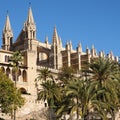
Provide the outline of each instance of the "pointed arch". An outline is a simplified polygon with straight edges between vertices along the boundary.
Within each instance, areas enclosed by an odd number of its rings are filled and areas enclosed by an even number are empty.
[[[21,70],[19,68],[18,75],[19,77],[21,74]]]
[[[8,67],[6,70],[6,74],[9,78],[10,71],[10,68]]]
[[[5,68],[3,67],[1,67],[2,72],[6,73],[5,72]]]

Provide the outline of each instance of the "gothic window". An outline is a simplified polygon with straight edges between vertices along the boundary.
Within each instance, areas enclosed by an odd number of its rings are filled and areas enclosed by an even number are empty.
[[[32,31],[30,31],[30,35],[32,39]]]
[[[28,38],[28,32],[26,30],[26,38]]]
[[[5,62],[8,62],[9,60],[9,56],[5,55]]]
[[[5,39],[3,39],[3,45],[5,45]]]
[[[7,37],[7,41],[9,41],[9,38],[11,37]],[[7,43],[8,45],[8,42]]]
[[[35,32],[33,32],[33,38],[35,38]]]
[[[25,70],[23,70],[22,78],[23,76],[23,82],[27,82],[27,74]]]
[[[12,45],[12,36],[10,39],[10,45]]]

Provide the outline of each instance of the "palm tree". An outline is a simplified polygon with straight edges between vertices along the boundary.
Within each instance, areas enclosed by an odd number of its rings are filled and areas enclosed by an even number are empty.
[[[9,60],[11,63],[12,64],[15,75],[15,87],[16,87],[18,79],[18,76],[19,68],[22,62],[22,53],[21,55],[20,51],[15,51],[17,52],[14,52],[12,56],[11,56]],[[16,109],[14,109],[14,120],[16,120]]]
[[[89,71],[91,74],[91,79],[94,80],[98,80],[102,86],[102,82],[103,82],[110,79],[114,78],[115,74],[117,74],[119,70],[118,65],[117,63],[107,58],[100,57],[98,58],[92,59],[90,64],[89,65]]]
[[[65,114],[66,115],[70,114],[70,110],[72,105],[71,104],[73,103],[70,97],[68,96],[66,96],[66,87],[69,83],[70,81],[74,80],[74,69],[71,67],[63,66],[65,67],[61,68],[60,72],[58,73],[58,77],[57,81],[58,80],[57,82],[59,89],[61,92],[61,101],[55,101],[55,111],[58,118],[60,118],[64,116],[65,118]]]
[[[59,89],[57,84],[53,81],[48,80],[44,82],[42,82],[41,87],[42,85],[42,89],[40,89],[40,91],[38,93],[38,100],[40,100],[47,101],[48,105],[48,109],[50,114],[49,116],[49,120],[51,120],[55,119],[54,113],[53,109],[54,111],[55,106],[55,102],[56,100],[58,101],[62,100],[61,99],[60,95],[61,97],[61,93],[60,89]],[[52,110],[52,114],[51,112]]]
[[[68,67],[66,66],[62,68],[58,75],[58,79],[59,79],[61,84],[65,85],[69,83],[74,77],[74,69],[72,67]]]
[[[79,120],[79,116],[81,116],[83,118],[88,117],[89,112],[92,108],[93,107],[92,104],[95,99],[96,101],[96,95],[97,91],[95,89],[96,82],[94,82],[88,81],[86,84],[86,81],[79,79],[75,80],[77,81],[73,81],[69,84],[68,85],[66,89],[67,89],[66,95],[68,96],[72,96],[70,97],[72,98],[74,102],[72,103],[75,103],[71,105],[73,105],[71,110],[71,114],[72,113],[76,111],[77,116],[77,120]]]
[[[49,119],[51,120],[54,115],[53,116],[54,112],[53,111],[54,107],[54,103],[55,101],[53,100],[57,99],[57,93],[56,95],[55,90],[57,90],[59,92],[57,89],[58,89],[57,84],[54,82],[53,77],[50,70],[47,69],[49,68],[42,68],[44,69],[40,69],[39,72],[38,76],[35,80],[35,85],[37,90],[38,100],[40,100],[47,101],[48,107]],[[40,88],[39,86],[40,84]],[[41,88],[42,86],[42,90]],[[45,105],[46,107],[46,104]]]
[[[18,75],[19,69],[22,63],[23,58],[22,60],[22,53],[21,55],[20,51],[16,51],[16,53],[15,51],[11,57],[10,57],[9,61],[11,64],[15,73],[15,79],[16,77],[15,82],[15,88],[16,86],[16,82],[18,81],[17,78],[18,80]]]
[[[80,116],[84,119],[87,120],[91,117],[94,116],[95,118],[95,115],[100,117],[104,119],[104,120],[107,119],[106,116],[105,111],[103,111],[103,108],[107,108],[105,103],[101,101],[97,100],[97,96],[100,95],[100,94],[105,92],[105,90],[103,89],[99,89],[101,90],[96,89],[96,85],[98,84],[98,81],[85,80],[85,81],[81,79],[77,79],[76,81],[69,82],[71,83],[67,85],[66,90],[66,97],[68,97],[72,99],[72,104],[70,104],[71,106],[69,107],[71,112],[71,114],[75,112],[76,112],[77,120],[79,120],[79,116]]]
[[[49,68],[42,68],[44,69],[40,69],[39,71],[38,78],[37,76],[36,80],[44,81],[43,82],[47,81],[48,78],[51,79],[49,78],[53,79],[53,77],[50,70],[47,69]]]
[[[66,90],[67,88],[66,92],[66,96],[71,96],[72,100],[74,104],[72,104],[71,114],[72,113],[76,111],[77,116],[77,120],[79,119],[79,114],[81,106],[80,102],[81,104],[81,102],[79,98],[80,98],[81,87],[81,83],[77,81],[78,82],[74,81],[75,82],[72,81],[69,85],[68,83]]]
[[[58,119],[64,117],[64,120],[66,115],[70,115],[71,105],[72,107],[73,101],[71,98],[71,96],[66,96],[66,90],[65,86],[63,87],[64,86],[60,86],[59,82],[58,84],[58,88],[61,92],[60,96],[61,100],[59,101],[55,100],[55,111],[57,118]]]
[[[93,59],[89,65],[89,70],[88,70],[91,76],[90,75],[90,79],[97,81],[98,81],[98,83],[96,87],[96,89],[101,90],[99,89],[103,89],[105,90],[104,93],[99,94],[97,97],[97,98],[100,102],[104,102],[107,106],[107,108],[103,108],[103,111],[107,111],[106,114],[110,113],[112,117],[113,115],[113,118],[116,111],[117,110],[118,110],[119,99],[118,98],[118,92],[116,88],[116,82],[117,82],[115,78],[115,75],[119,73],[119,70],[118,63],[115,62],[107,58],[104,58],[101,57]]]

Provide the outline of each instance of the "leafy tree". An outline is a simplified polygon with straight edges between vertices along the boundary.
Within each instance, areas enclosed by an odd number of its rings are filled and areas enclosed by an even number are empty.
[[[13,110],[16,110],[24,104],[24,100],[21,95],[21,94],[16,88],[14,85],[14,83],[7,77],[5,73],[2,72],[2,70],[0,70],[0,107],[3,113],[7,113],[5,114],[10,113],[12,118],[13,116]]]

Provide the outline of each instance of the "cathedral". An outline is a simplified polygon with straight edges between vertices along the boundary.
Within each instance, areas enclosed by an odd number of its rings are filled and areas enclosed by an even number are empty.
[[[35,85],[34,81],[37,76],[39,72],[38,71],[43,68],[48,68],[53,74],[57,74],[62,67],[65,66],[69,66],[73,67],[76,72],[77,73],[86,66],[86,62],[90,62],[90,59],[95,57],[102,56],[109,57],[110,59],[118,61],[118,58],[113,56],[113,53],[111,52],[105,56],[104,51],[97,53],[93,45],[91,49],[87,48],[86,47],[86,52],[82,51],[82,46],[79,42],[75,51],[74,48],[73,50],[71,41],[66,43],[65,47],[62,46],[62,41],[57,32],[57,30],[55,26],[53,30],[52,43],[49,43],[47,36],[44,43],[40,41],[36,38],[36,27],[31,7],[30,7],[28,11],[27,19],[26,20],[23,27],[20,31],[21,31],[14,43],[13,40],[13,34],[12,27],[10,21],[9,15],[6,16],[6,19],[2,34],[2,45],[0,51],[0,66],[5,73],[13,80],[13,69],[9,64],[9,58],[15,51],[19,51],[22,53],[23,57],[23,64],[20,68],[19,73],[17,84],[17,87],[23,91],[23,92],[30,93],[30,99],[32,100],[31,96],[35,96],[34,99],[36,96],[36,92]],[[30,110],[25,110],[28,111]]]

